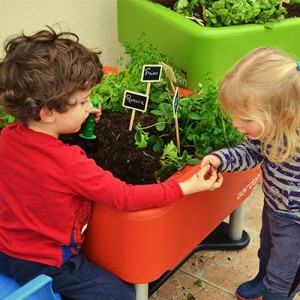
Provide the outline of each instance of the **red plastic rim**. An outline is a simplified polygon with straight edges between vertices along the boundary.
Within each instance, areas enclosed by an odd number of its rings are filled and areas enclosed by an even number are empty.
[[[245,298],[241,297],[236,291],[236,295],[239,300],[263,300],[262,296],[260,296],[256,298]]]

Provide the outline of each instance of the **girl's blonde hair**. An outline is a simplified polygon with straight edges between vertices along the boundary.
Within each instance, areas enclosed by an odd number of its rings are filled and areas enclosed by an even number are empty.
[[[285,162],[293,159],[300,148],[300,70],[298,70],[296,61],[290,57],[276,49],[272,48],[257,48],[243,58],[226,74],[225,78],[221,84],[219,92],[219,97],[222,108],[228,113],[237,116],[239,116],[259,122],[262,127],[262,134],[259,138],[262,142],[262,152],[271,162]]]

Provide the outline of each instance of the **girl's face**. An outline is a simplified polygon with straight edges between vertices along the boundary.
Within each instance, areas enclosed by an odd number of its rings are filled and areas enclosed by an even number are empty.
[[[77,132],[80,130],[81,126],[87,118],[92,108],[92,104],[89,97],[92,90],[87,90],[85,91],[77,91],[71,98],[71,103],[76,103],[75,105],[70,107],[67,112],[61,113],[56,112],[56,120],[57,130],[58,134],[68,134]]]
[[[235,128],[246,137],[252,139],[260,139],[263,132],[263,129],[260,123],[252,119],[251,119],[244,117],[240,117],[233,115],[233,119],[232,123]]]

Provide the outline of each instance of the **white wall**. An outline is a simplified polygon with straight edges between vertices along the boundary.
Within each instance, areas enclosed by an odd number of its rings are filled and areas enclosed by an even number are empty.
[[[0,57],[3,57],[3,45],[6,38],[12,35],[20,34],[23,30],[25,34],[31,34],[43,29],[45,29],[45,25],[53,26],[55,23],[59,23],[63,30],[69,30],[74,32],[79,36],[80,42],[89,48],[95,48],[102,51],[101,61],[104,65],[117,66],[116,60],[123,54],[123,50],[117,39],[117,0],[0,0]]]

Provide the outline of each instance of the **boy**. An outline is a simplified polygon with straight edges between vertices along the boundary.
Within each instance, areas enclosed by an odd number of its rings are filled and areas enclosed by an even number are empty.
[[[97,55],[80,44],[76,35],[68,32],[57,34],[53,29],[49,28],[31,36],[21,35],[8,41],[5,47],[6,56],[0,63],[0,99],[5,111],[15,117],[18,122],[8,126],[2,130],[0,138],[0,272],[16,279],[19,284],[23,284],[42,273],[53,277],[53,289],[65,297],[73,299],[120,299],[124,300],[135,299],[134,287],[88,261],[79,250],[84,238],[84,233],[90,217],[91,204],[90,200],[102,202],[124,211],[130,211],[165,205],[191,193],[218,188],[222,185],[222,176],[213,171],[208,178],[204,177],[211,167],[205,167],[188,180],[179,184],[173,180],[160,184],[132,186],[124,183],[86,157],[81,147],[65,145],[58,139],[59,135],[77,132],[90,113],[96,113],[96,120],[100,119],[100,110],[92,109],[89,96],[94,85],[99,83],[103,75],[102,66]]]

